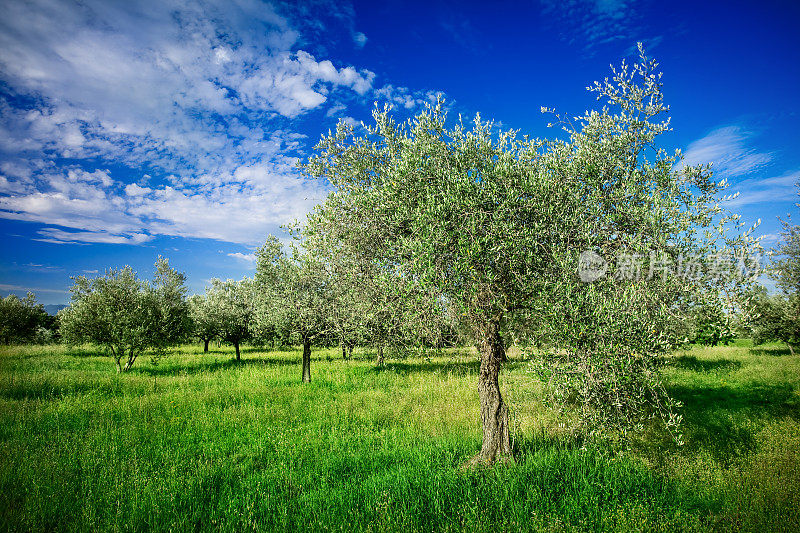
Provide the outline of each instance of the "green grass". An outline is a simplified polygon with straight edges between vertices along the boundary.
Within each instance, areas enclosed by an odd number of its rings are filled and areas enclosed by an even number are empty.
[[[541,404],[539,386],[521,360],[508,364],[501,378],[512,412],[517,463],[488,470],[464,471],[459,466],[480,448],[475,358],[469,352],[453,352],[441,357],[395,361],[378,370],[369,359],[340,361],[336,350],[314,352],[311,385],[300,384],[300,352],[244,351],[242,364],[235,364],[227,348],[203,355],[196,347],[185,347],[153,367],[146,358],[137,362],[132,374],[117,376],[111,361],[89,349],[69,351],[61,347],[0,347],[0,527],[4,530],[60,531],[223,530],[445,531],[588,530],[643,531],[800,531],[800,357],[790,357],[778,346],[755,349],[742,344],[677,353],[668,374],[671,392],[684,402],[686,446],[678,448],[654,429],[620,452],[580,444],[567,423]]]

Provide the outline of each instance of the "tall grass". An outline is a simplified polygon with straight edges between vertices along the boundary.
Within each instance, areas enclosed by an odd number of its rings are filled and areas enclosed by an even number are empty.
[[[442,531],[589,530],[800,530],[800,358],[784,355],[778,346],[757,350],[743,345],[678,353],[669,372],[671,392],[684,401],[686,445],[679,449],[654,430],[621,451],[584,445],[569,432],[569,425],[541,405],[539,387],[523,361],[513,360],[502,373],[504,392],[511,405],[517,463],[487,470],[465,471],[459,466],[480,448],[480,428],[476,387],[477,364],[472,353],[456,351],[428,359],[407,359],[376,368],[369,357],[341,362],[337,350],[315,351],[311,385],[300,384],[300,352],[246,351],[238,365],[227,348],[203,355],[200,347],[183,347],[154,366],[142,359],[129,375],[116,375],[111,361],[89,348],[70,351],[62,347],[13,347],[0,349],[0,526],[5,530],[59,531],[224,530]]]

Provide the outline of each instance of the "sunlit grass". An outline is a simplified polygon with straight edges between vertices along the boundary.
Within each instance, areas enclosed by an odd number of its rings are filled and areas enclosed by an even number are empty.
[[[5,530],[340,530],[470,530],[800,530],[800,358],[787,356],[779,346],[754,349],[743,343],[737,346],[699,349],[676,354],[668,374],[671,392],[684,402],[686,446],[678,448],[657,431],[650,432],[623,451],[586,446],[571,436],[569,425],[541,404],[539,387],[522,360],[512,360],[502,374],[504,393],[510,404],[518,462],[486,471],[463,471],[461,466],[480,446],[475,357],[467,349],[424,359],[392,360],[377,369],[368,352],[353,361],[340,361],[338,350],[315,350],[311,385],[300,384],[300,352],[246,350],[239,365],[226,347],[203,355],[201,347],[185,346],[153,366],[145,356],[128,375],[116,375],[112,361],[89,348],[71,350],[61,347],[9,347],[0,349],[0,521]]]

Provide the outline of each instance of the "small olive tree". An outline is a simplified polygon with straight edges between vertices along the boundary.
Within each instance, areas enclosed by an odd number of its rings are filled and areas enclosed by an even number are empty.
[[[211,286],[207,288],[205,296],[206,316],[211,328],[221,340],[234,346],[236,360],[241,361],[240,347],[242,343],[253,338],[255,309],[255,295],[252,279],[246,278],[238,281],[229,279],[225,281],[213,278]]]
[[[9,295],[4,298],[0,298],[0,343],[4,344],[36,342],[52,336],[51,332],[54,324],[52,318],[44,309],[43,305],[37,304],[35,296],[32,292],[28,292],[24,298],[20,298],[15,295]]]
[[[104,276],[89,278],[84,276],[74,277],[70,305],[59,313],[60,330],[63,340],[69,344],[92,343],[104,347],[115,361],[118,372],[128,372],[142,352],[150,351],[156,356],[163,355],[169,347],[184,341],[192,331],[188,304],[186,300],[185,276],[170,267],[167,259],[159,258],[156,263],[156,273],[153,281],[148,283],[139,279],[131,267],[127,266],[119,270],[109,269]]]
[[[192,320],[193,330],[193,336],[202,341],[204,345],[204,354],[209,351],[209,342],[218,336],[218,325],[213,314],[213,311],[205,295],[192,295],[189,299],[190,315]]]
[[[769,297],[764,291],[759,295],[754,322],[754,342],[759,343],[773,340],[785,343],[793,355],[796,347],[800,346],[800,225],[791,224],[790,220],[784,220],[781,240],[776,250],[776,258],[773,265],[772,274],[781,293]]]
[[[334,331],[333,312],[333,292],[328,271],[318,259],[303,250],[299,233],[294,231],[296,238],[291,247],[291,252],[287,254],[279,240],[273,236],[269,236],[265,244],[256,252],[257,264],[255,279],[260,321],[266,324],[278,325],[278,327],[298,336],[303,347],[302,366],[302,380],[305,384],[311,381],[311,344],[315,340]]]

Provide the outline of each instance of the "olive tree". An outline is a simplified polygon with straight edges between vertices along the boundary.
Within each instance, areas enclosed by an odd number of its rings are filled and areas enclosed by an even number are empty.
[[[52,329],[52,318],[44,309],[43,305],[37,304],[35,296],[32,292],[28,292],[24,298],[20,298],[15,295],[9,295],[4,298],[0,298],[0,343],[4,344],[33,342],[44,336],[42,333]]]
[[[438,293],[424,292],[418,284],[409,283],[395,272],[380,269],[346,248],[330,241],[331,232],[327,231],[331,223],[324,218],[324,212],[311,215],[313,222],[306,229],[306,246],[326,271],[330,286],[330,300],[329,319],[340,340],[344,359],[350,358],[354,345],[370,345],[376,349],[376,364],[384,364],[386,349],[406,351],[409,347],[439,345],[449,324]]]
[[[795,354],[795,347],[800,346],[800,225],[791,224],[790,220],[784,220],[780,241],[776,250],[776,259],[773,265],[772,274],[781,293],[771,296],[762,293],[758,301],[755,323],[754,340],[760,342],[771,340],[781,341],[786,344],[792,354]]]
[[[152,282],[141,281],[130,266],[119,269],[109,269],[105,275],[94,278],[82,276],[73,278],[70,305],[59,313],[60,330],[63,340],[69,344],[92,343],[104,347],[115,361],[118,373],[130,371],[137,357],[149,350],[157,356],[163,354],[171,346],[184,341],[191,331],[191,323],[186,299],[185,276],[170,267],[167,259],[159,258],[156,263],[156,273]]]
[[[714,198],[724,185],[714,182],[705,166],[678,168],[679,154],[670,155],[655,146],[655,137],[669,129],[668,121],[653,120],[668,109],[662,103],[660,76],[654,72],[656,64],[642,55],[642,62],[614,73],[614,79],[591,88],[614,107],[588,112],[574,123],[563,119],[566,139],[542,140],[519,136],[516,131],[499,131],[478,115],[470,126],[462,118],[449,127],[441,100],[407,122],[396,122],[387,108],[374,110],[375,123],[361,136],[343,122],[319,143],[304,167],[309,175],[329,181],[332,191],[309,221],[325,220],[321,230],[378,268],[438,293],[470,325],[480,357],[478,388],[483,434],[482,449],[471,462],[485,464],[511,456],[508,411],[499,388],[499,372],[506,358],[503,332],[521,325],[536,338],[560,346],[573,367],[593,371],[586,387],[612,391],[628,378],[635,378],[646,388],[642,394],[613,398],[623,412],[637,412],[644,402],[661,412],[665,401],[652,364],[655,355],[674,346],[670,325],[696,285],[665,275],[644,280],[612,277],[586,284],[579,276],[580,253],[588,251],[605,261],[615,261],[624,254],[677,259],[679,255],[708,257],[718,236],[714,225],[721,210]],[[601,401],[590,406],[603,409]]]
[[[225,281],[213,278],[211,286],[206,289],[205,302],[207,318],[219,339],[234,346],[236,360],[241,361],[240,348],[241,344],[252,338],[253,334],[255,310],[255,295],[252,279],[245,278],[238,281],[230,279]]]
[[[288,255],[279,240],[270,235],[264,245],[256,251],[257,263],[255,281],[258,295],[260,320],[265,323],[276,324],[299,337],[303,347],[302,364],[302,380],[305,384],[311,381],[311,345],[314,340],[331,332],[333,328],[331,317],[333,295],[329,275],[323,264],[319,260],[303,250],[299,234],[295,231],[296,238]]]
[[[217,327],[217,323],[207,297],[204,295],[192,295],[189,299],[189,305],[193,328],[193,335],[204,343],[204,353],[209,352],[209,345],[210,341],[217,337],[218,333]]]

